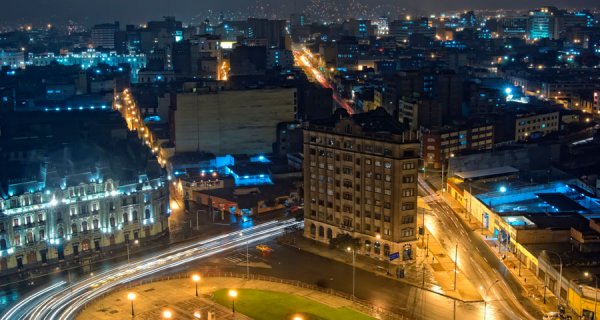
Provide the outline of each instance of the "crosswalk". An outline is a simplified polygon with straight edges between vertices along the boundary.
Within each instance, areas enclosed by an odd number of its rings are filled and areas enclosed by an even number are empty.
[[[246,261],[250,256],[249,254],[248,256],[244,253],[241,253],[226,257],[223,259],[232,263],[237,264],[241,262]]]

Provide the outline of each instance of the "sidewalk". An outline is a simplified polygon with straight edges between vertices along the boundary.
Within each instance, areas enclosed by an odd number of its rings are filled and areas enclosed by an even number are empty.
[[[482,298],[475,286],[458,271],[457,276],[457,286],[458,290],[454,290],[454,263],[442,246],[434,237],[429,235],[429,251],[425,251],[425,241],[418,240],[416,258],[410,261],[395,261],[391,263],[386,260],[380,260],[360,254],[356,254],[355,267],[366,271],[420,288],[454,299],[466,302],[482,301]],[[306,238],[299,234],[295,238],[293,243],[282,242],[282,244],[293,246],[301,250],[347,264],[352,265],[352,254],[334,249],[330,249],[328,245]],[[397,267],[405,270],[404,278],[398,278],[394,275]],[[389,268],[390,274],[385,273]]]
[[[357,310],[353,302],[340,297],[296,286],[268,281],[240,279],[241,278],[203,277],[200,282],[198,288],[200,297],[195,297],[195,284],[188,278],[154,282],[138,286],[133,288],[116,291],[92,303],[78,315],[76,319],[89,320],[122,319],[131,318],[131,305],[127,297],[128,292],[136,293],[136,297],[134,301],[135,319],[162,319],[162,311],[167,310],[172,312],[175,319],[197,319],[193,314],[199,312],[204,320],[207,311],[214,311],[217,319],[231,320],[229,319],[248,320],[250,319],[238,313],[233,315],[230,309],[215,303],[210,298],[216,290],[224,288],[242,288],[274,291],[301,296],[333,308],[340,308],[345,307]],[[243,299],[242,295],[237,299]]]
[[[546,290],[546,304],[543,300],[544,292],[544,284],[542,280],[538,278],[532,270],[528,269],[522,264],[519,267],[519,259],[511,252],[502,247],[499,253],[498,239],[494,237],[493,233],[486,229],[482,231],[483,225],[475,217],[471,217],[461,205],[447,193],[439,193],[441,197],[453,210],[456,216],[462,220],[467,226],[481,238],[504,265],[509,272],[516,278],[525,292],[525,295],[531,299],[539,309],[543,311],[544,313],[557,310],[557,299],[550,290]]]

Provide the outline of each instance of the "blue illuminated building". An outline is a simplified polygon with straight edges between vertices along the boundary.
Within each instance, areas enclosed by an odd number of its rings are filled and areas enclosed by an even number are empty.
[[[271,173],[267,165],[257,162],[250,162],[226,167],[226,174],[231,174],[234,178],[236,186],[252,186],[269,184],[273,184],[271,177]]]

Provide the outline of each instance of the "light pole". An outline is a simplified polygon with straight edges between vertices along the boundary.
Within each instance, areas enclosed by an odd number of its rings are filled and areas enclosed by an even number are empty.
[[[454,290],[456,290],[457,275],[457,271],[458,255],[458,244],[456,244],[455,249],[455,256],[454,277]]]
[[[238,292],[236,290],[232,289],[231,288],[228,292],[228,295],[231,297],[232,301],[232,312],[235,316],[235,299],[238,295]]]
[[[558,285],[558,289],[557,300],[558,298],[557,305],[559,306],[556,306],[560,309],[561,294],[562,286],[562,271],[563,267],[562,260],[561,256],[557,253],[553,251],[547,250],[543,250],[547,253],[550,253],[555,255],[559,257],[560,267],[559,278]],[[558,310],[559,312],[561,311],[559,310]]]
[[[246,263],[247,279],[249,279],[249,258],[248,245],[248,241],[247,239],[245,243],[246,245]],[[243,235],[242,231],[241,233],[240,231],[240,237],[244,236]]]
[[[426,246],[426,257],[428,257],[428,253],[429,249],[428,247],[429,237],[430,234],[428,232],[426,236],[427,237]]]
[[[131,316],[133,319],[134,315],[134,301],[136,297],[136,294],[132,292],[130,292],[127,297],[131,302]]]
[[[587,272],[583,273],[586,277],[590,277],[591,276],[595,279],[595,283],[594,308],[594,319],[596,319],[597,301],[598,283],[598,278],[595,274]]]
[[[347,246],[347,251],[350,252],[352,252],[352,259],[353,257],[352,264],[352,268],[353,266],[352,273],[352,297],[354,300],[355,296],[355,256],[356,252],[354,248],[348,247]]]
[[[192,277],[192,279],[195,283],[195,294],[197,298],[199,296],[198,291],[198,283],[200,280],[201,279],[199,275],[195,274]]]
[[[127,259],[129,265],[130,262],[130,242],[127,242]],[[135,241],[134,239],[134,243],[136,246],[139,242],[140,241],[136,239]]]
[[[486,320],[487,310],[487,299],[489,291],[492,287],[500,281],[498,278],[496,281],[489,286],[485,292],[484,301],[484,315],[483,319]]]

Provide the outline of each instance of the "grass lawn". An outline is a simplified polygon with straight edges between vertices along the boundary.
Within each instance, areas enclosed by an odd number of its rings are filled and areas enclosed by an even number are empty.
[[[348,308],[333,308],[306,298],[290,294],[271,291],[248,289],[237,289],[238,295],[235,301],[235,311],[257,320],[291,320],[296,315],[300,315],[305,320],[373,320],[374,318],[368,316]],[[217,303],[227,307],[231,308],[231,299],[228,295],[228,289],[220,289],[214,293],[214,297]]]

